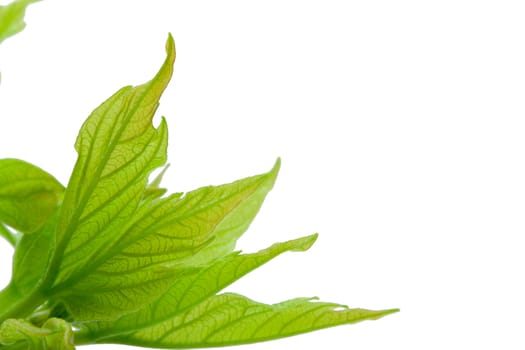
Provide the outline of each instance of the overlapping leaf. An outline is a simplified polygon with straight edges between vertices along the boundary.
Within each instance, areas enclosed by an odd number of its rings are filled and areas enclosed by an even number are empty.
[[[115,321],[101,322],[100,321],[83,324],[95,339],[104,339],[116,334],[125,333],[157,324],[174,317],[208,299],[235,281],[279,255],[287,251],[306,251],[315,241],[318,235],[313,235],[281,243],[275,244],[268,248],[252,254],[243,254],[233,253],[208,265],[195,268],[190,267],[182,270],[173,284],[164,294],[155,301],[135,312],[124,316]]]
[[[314,298],[309,299],[303,298],[296,299],[273,305],[261,304],[239,295],[228,293],[210,298],[197,306],[175,317],[150,327],[126,334],[122,334],[114,337],[110,341],[124,344],[160,348],[199,348],[236,345],[270,340],[295,335],[320,329],[345,324],[355,323],[360,321],[376,319],[397,311],[393,310],[375,311],[360,309],[349,309],[339,304],[319,302]]]
[[[3,307],[0,311],[0,321],[10,318],[26,316],[33,311],[31,308],[25,310],[23,315],[17,314],[27,301],[28,298],[37,304],[33,308],[44,302],[45,299],[41,292],[42,285],[48,270],[50,259],[54,249],[54,238],[56,223],[56,214],[39,231],[34,234],[22,236],[16,247],[13,262],[13,273],[9,285],[0,293]]]
[[[167,130],[164,119],[158,128],[153,128],[152,119],[157,108],[160,97],[172,75],[175,52],[173,40],[170,36],[166,46],[167,58],[158,73],[149,83],[136,87],[126,87],[120,90],[95,110],[86,121],[81,129],[75,145],[78,153],[78,158],[65,194],[57,229],[57,249],[54,262],[58,276],[54,284],[63,283],[78,276],[79,271],[116,243],[129,225],[143,194],[150,172],[166,162]]]
[[[338,304],[313,302],[313,299],[298,299],[274,305],[264,305],[234,294],[214,295],[225,287],[285,251],[305,251],[315,242],[316,235],[276,244],[269,248],[253,254],[239,255],[233,254],[204,267],[186,270],[169,290],[156,301],[134,313],[126,315],[115,321],[85,323],[80,336],[95,342],[122,343],[132,345],[167,348],[197,348],[233,345],[273,339],[293,335],[323,328],[379,318],[398,310],[375,311],[360,309],[348,309]]]
[[[151,121],[161,94],[171,75],[175,54],[171,36],[167,44],[168,57],[157,76],[147,84],[134,88],[124,88],[95,110],[82,127],[76,145],[79,156],[65,195],[57,225],[55,256],[48,276],[58,275],[51,288],[77,320],[112,319],[135,310],[153,300],[173,284],[185,266],[204,264],[232,251],[237,239],[249,225],[274,182],[279,168],[279,161],[270,173],[244,179],[227,185],[205,187],[184,195],[176,194],[160,199],[158,193],[151,194],[149,190],[158,188],[158,179],[147,187],[147,178],[152,170],[166,162],[167,131],[164,123],[157,129],[153,128]]]
[[[41,228],[57,208],[62,198],[64,189],[62,185],[52,176],[41,169],[27,162],[16,159],[0,159],[0,223],[4,223],[23,233],[31,233],[36,231]]]
[[[148,186],[149,173],[166,162],[167,128],[164,119],[157,128],[151,123],[160,98],[172,75],[176,51],[170,35],[166,45],[167,57],[157,75],[146,84],[121,89],[95,110],[82,126],[75,145],[78,158],[61,205],[62,187],[54,178],[35,167],[16,160],[0,160],[0,234],[16,245],[13,276],[8,287],[0,292],[0,348],[8,350],[27,348],[73,350],[73,331],[66,318],[76,326],[75,341],[79,344],[101,343],[105,342],[164,348],[190,348],[234,345],[274,339],[334,326],[382,317],[398,310],[381,310],[349,309],[341,305],[303,298],[272,305],[262,304],[236,294],[217,294],[228,285],[284,252],[308,250],[316,239],[317,234],[278,244],[252,254],[233,252],[237,240],[249,226],[274,183],[280,166],[279,159],[270,172],[219,186],[208,186],[186,193],[177,193],[164,197],[166,190],[159,186],[166,167]],[[31,234],[18,239],[2,223]]]
[[[77,320],[101,319],[111,319],[124,313],[135,310],[153,300],[186,274],[187,261],[204,254],[200,261],[208,261],[211,257],[208,250],[215,240],[219,241],[231,232],[223,228],[232,218],[236,218],[238,225],[244,227],[249,224],[274,182],[278,169],[278,164],[268,173],[251,177],[221,186],[209,186],[188,193],[183,196],[177,194],[150,202],[146,201],[140,207],[129,228],[118,242],[104,254],[96,258],[78,275],[83,277],[68,289],[63,298],[70,310]],[[242,220],[238,220],[238,211],[244,214]]]
[[[54,215],[39,232],[33,235],[24,235],[20,241],[15,252],[13,263],[13,273],[11,283],[19,293],[28,293],[43,281],[45,275],[48,268],[51,256],[54,249],[55,240],[54,237],[56,225],[56,215]]]

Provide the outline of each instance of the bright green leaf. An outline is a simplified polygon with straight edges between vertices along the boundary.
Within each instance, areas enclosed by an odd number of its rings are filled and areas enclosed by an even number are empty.
[[[277,177],[278,164],[268,173],[247,178],[226,185],[205,187],[183,195],[179,194],[143,203],[137,212],[128,229],[117,243],[104,254],[100,254],[79,273],[80,278],[73,286],[70,280],[69,288],[61,297],[77,320],[104,319],[112,319],[126,312],[133,311],[152,301],[177,281],[185,273],[184,268],[190,266],[188,262],[198,261],[202,264],[220,256],[211,255],[210,252],[219,252],[217,242],[224,242],[224,236],[231,237],[232,232],[237,235],[248,226]],[[228,253],[232,243],[227,241],[226,245]]]
[[[254,177],[250,178],[256,183],[261,183],[253,188],[253,193],[247,198],[239,202],[235,210],[230,213],[215,227],[214,240],[209,246],[185,261],[185,265],[192,266],[206,264],[212,260],[221,257],[230,252],[235,248],[238,238],[246,231],[258,212],[266,195],[273,187],[282,162],[278,159],[270,172],[262,178]]]
[[[306,251],[315,241],[318,235],[313,235],[281,243],[275,244],[268,248],[255,253],[242,255],[233,253],[206,266],[182,270],[175,282],[164,295],[154,302],[134,313],[126,315],[115,321],[103,322],[93,322],[85,325],[91,333],[91,337],[99,340],[110,337],[114,334],[124,333],[138,329],[151,326],[173,317],[195,306],[223,289],[240,278],[279,255],[287,251]]]
[[[23,235],[17,245],[13,260],[13,272],[10,283],[0,294],[0,305],[4,307],[0,311],[1,319],[28,316],[34,309],[34,308],[44,302],[45,298],[41,293],[42,284],[49,266],[49,261],[54,249],[54,238],[56,223],[56,216],[55,214],[38,233],[30,235]]]
[[[354,323],[366,320],[374,320],[397,311],[393,310],[374,311],[362,309],[349,309],[342,305],[332,303],[318,302],[316,298],[307,299],[303,298],[295,299],[273,305],[261,304],[239,295],[227,293],[210,298],[199,305],[173,318],[148,328],[114,337],[109,341],[131,345],[162,348],[199,348],[236,345],[270,340],[290,336],[334,326]]]
[[[0,234],[16,246],[11,283],[0,294],[0,349],[73,350],[73,337],[78,344],[111,342],[165,348],[185,348],[227,346],[274,339],[339,325],[379,318],[398,310],[375,311],[360,309],[349,309],[341,305],[302,298],[273,305],[262,304],[236,294],[216,295],[230,284],[284,252],[308,250],[316,239],[317,234],[278,244],[250,255],[233,251],[238,239],[250,225],[275,181],[280,165],[279,159],[270,172],[219,186],[208,186],[186,193],[175,193],[165,197],[166,190],[159,186],[167,167],[148,185],[151,172],[166,163],[167,129],[165,119],[155,128],[152,122],[160,98],[172,75],[176,48],[170,34],[166,46],[167,56],[157,75],[145,85],[123,88],[94,110],[81,128],[75,145],[78,157],[66,191],[56,180],[42,170],[22,161],[8,159],[0,160]],[[6,226],[34,235],[17,236]],[[75,325],[75,338],[71,325],[66,320]]]
[[[151,171],[164,164],[166,160],[167,128],[164,119],[157,129],[152,124],[152,119],[158,106],[160,97],[171,77],[175,58],[175,48],[171,35],[166,44],[167,57],[157,75],[148,83],[135,87],[126,87],[120,90],[92,112],[81,128],[75,146],[78,153],[78,158],[69,182],[58,221],[57,234],[57,249],[54,259],[53,266],[58,274],[57,283],[62,283],[72,278],[76,278],[79,271],[118,242],[128,226],[141,199]]]
[[[0,43],[9,37],[16,34],[21,31],[25,28],[25,24],[24,19],[26,7],[30,4],[41,0],[16,0],[11,3],[4,6],[0,6]]]
[[[27,162],[15,159],[0,159],[0,221],[10,226],[23,233],[31,233],[37,231],[49,218],[56,210],[61,200],[63,193],[63,186],[53,177],[41,169]]]
[[[18,292],[23,293],[29,293],[33,290],[42,282],[49,265],[51,256],[54,249],[55,241],[56,216],[55,214],[37,234],[31,235],[24,235],[19,242],[15,251],[13,262],[13,273],[11,285],[15,287]]]

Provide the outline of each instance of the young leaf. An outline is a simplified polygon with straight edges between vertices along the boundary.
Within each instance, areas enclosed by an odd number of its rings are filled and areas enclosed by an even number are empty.
[[[52,318],[45,322],[41,328],[34,325],[24,320],[12,319],[6,320],[0,327],[0,344],[5,346],[8,350],[10,345],[18,349],[24,348],[35,350],[74,350],[73,333],[71,325],[62,319]]]
[[[208,265],[197,268],[187,268],[181,271],[173,285],[159,298],[154,302],[142,308],[138,311],[124,316],[117,320],[104,322],[90,322],[82,324],[86,328],[83,332],[89,332],[91,339],[95,339],[99,342],[114,335],[124,333],[151,326],[171,318],[195,306],[223,289],[238,279],[281,254],[288,251],[306,251],[315,241],[318,235],[313,235],[281,243],[277,243],[268,248],[255,253],[242,255],[233,253]]]
[[[26,7],[30,4],[41,0],[16,0],[11,3],[4,6],[0,6],[0,43],[9,37],[16,34],[21,31],[25,28],[25,24],[24,19]]]
[[[152,121],[161,95],[172,75],[175,50],[173,39],[170,35],[166,45],[167,57],[158,73],[149,83],[136,87],[126,87],[120,90],[100,106],[91,114],[82,127],[75,145],[78,157],[66,191],[57,226],[57,248],[53,262],[54,273],[59,275],[54,283],[62,283],[77,276],[78,272],[121,238],[121,234],[128,225],[143,195],[150,172],[166,162],[167,130],[164,119],[158,128],[153,128]]]
[[[207,186],[185,194],[177,193],[164,197],[166,190],[159,187],[166,168],[148,185],[149,173],[166,162],[167,128],[164,119],[156,129],[151,122],[160,98],[172,75],[175,52],[174,40],[169,35],[166,46],[167,56],[157,75],[146,84],[121,89],[95,110],[82,126],[75,145],[78,158],[62,202],[62,187],[54,178],[31,165],[17,160],[0,160],[0,234],[16,245],[11,283],[0,294],[0,349],[73,350],[73,329],[68,321],[75,325],[77,345],[108,342],[165,348],[210,347],[241,344],[274,339],[334,326],[382,317],[397,310],[374,311],[361,309],[349,309],[338,304],[316,302],[312,299],[296,299],[273,305],[261,304],[236,294],[217,295],[223,288],[284,252],[308,250],[316,239],[316,235],[276,244],[262,251],[244,255],[233,251],[237,240],[249,226],[274,183],[280,166],[280,159],[270,172],[219,186]],[[2,225],[8,225],[34,234],[17,237]]]
[[[172,72],[171,66],[175,57],[171,36],[167,44],[168,56],[159,73],[150,83],[115,95],[93,112],[82,128],[77,141],[79,157],[67,190],[58,221],[56,249],[54,259],[58,276],[52,287],[53,292],[78,321],[112,319],[139,308],[153,300],[173,284],[182,264],[204,264],[232,250],[236,240],[249,225],[274,182],[279,168],[279,160],[270,173],[252,177],[230,184],[216,187],[210,186],[188,193],[183,198],[179,193],[159,200],[156,195],[144,199],[147,177],[152,169],[166,161],[166,128],[163,123],[158,134],[150,123],[160,96]],[[152,186],[159,186],[155,180]]]
[[[270,340],[290,336],[334,326],[359,322],[365,320],[374,320],[397,311],[393,310],[374,311],[361,309],[349,309],[342,305],[330,303],[317,302],[315,298],[308,299],[300,298],[272,305],[261,304],[239,295],[228,293],[210,298],[199,305],[175,317],[150,327],[126,334],[117,335],[107,341],[130,345],[160,348],[199,348],[236,345]]]
[[[55,178],[41,169],[27,162],[15,159],[0,159],[0,223],[4,223],[23,233],[32,233],[40,229],[43,225],[56,210],[62,198],[64,188]]]
[[[220,257],[209,253],[219,251],[214,243],[222,241],[233,232],[237,235],[248,226],[274,182],[278,171],[278,164],[268,173],[251,177],[227,185],[205,187],[188,193],[183,196],[177,194],[151,202],[146,200],[139,208],[128,229],[117,243],[94,259],[77,275],[81,277],[68,282],[69,288],[60,295],[73,316],[80,321],[99,319],[113,319],[124,313],[136,310],[155,299],[185,274],[185,267],[196,267],[194,260],[203,264]]]
[[[56,216],[55,214],[37,234],[31,235],[24,235],[20,240],[15,251],[13,262],[13,273],[10,285],[16,289],[19,293],[28,294],[36,288],[42,281],[48,268],[50,258],[54,249],[55,241],[54,237],[56,226]]]
[[[189,266],[194,266],[206,264],[214,259],[221,257],[233,250],[239,237],[246,231],[258,212],[267,193],[272,189],[279,171],[281,162],[278,158],[273,168],[265,177],[258,187],[254,187],[253,193],[247,198],[240,202],[236,209],[230,213],[215,227],[215,236],[213,242],[207,247],[193,256],[184,263]],[[253,176],[252,180],[256,181],[262,181]]]
[[[17,245],[13,260],[13,272],[10,283],[5,289],[0,292],[0,323],[7,318],[18,318],[27,316],[38,306],[46,300],[42,293],[42,286],[47,269],[48,270],[50,258],[54,249],[54,238],[56,223],[56,214],[46,224],[41,230],[34,234],[30,235],[23,235]]]
[[[167,132],[165,121],[156,130],[152,124],[153,115],[158,105],[158,101],[172,74],[175,51],[173,40],[170,35],[166,45],[167,57],[158,74],[148,83],[135,88],[123,88],[93,112],[84,124],[77,139],[76,146],[79,155],[59,212],[46,253],[52,253],[51,258],[42,263],[29,274],[30,280],[16,269],[13,280],[4,296],[5,300],[11,300],[11,294],[19,289],[18,275],[26,285],[33,286],[31,293],[12,306],[0,311],[0,321],[20,314],[26,316],[30,309],[39,306],[43,295],[55,300],[66,299],[73,291],[74,284],[84,277],[84,269],[96,269],[97,257],[103,255],[117,243],[132,223],[138,205],[142,198],[150,171],[164,163],[166,158]],[[143,270],[132,280],[125,283],[138,285],[132,290],[135,295],[147,295],[149,299],[155,295],[141,289],[153,279],[159,279],[159,269]],[[19,250],[22,256],[29,256],[26,252],[36,249],[33,240]],[[108,311],[106,317],[115,317],[109,310],[96,309],[97,314]],[[144,300],[137,298],[134,309]],[[152,286],[153,290],[163,290],[158,286]],[[109,305],[116,309],[120,309],[120,305]],[[92,307],[84,304],[85,311]],[[128,310],[120,310],[119,315]],[[115,277],[112,282],[118,284]]]

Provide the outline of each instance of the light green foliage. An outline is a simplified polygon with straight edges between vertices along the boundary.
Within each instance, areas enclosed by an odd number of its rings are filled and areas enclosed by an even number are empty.
[[[175,51],[171,37],[167,44],[168,56],[155,78],[146,84],[136,87],[126,87],[120,90],[96,109],[85,122],[81,129],[75,145],[78,154],[78,158],[68,185],[57,224],[56,241],[57,246],[53,263],[54,271],[57,275],[54,282],[57,291],[71,286],[72,282],[84,277],[87,269],[93,269],[102,258],[112,254],[121,239],[132,226],[136,214],[152,203],[146,203],[139,208],[147,182],[148,177],[152,170],[164,164],[166,160],[167,136],[167,127],[164,119],[158,128],[154,128],[151,121],[158,105],[158,101],[172,74]]]
[[[86,323],[86,328],[89,329],[90,337],[98,339],[107,339],[117,334],[126,333],[139,329],[156,325],[198,305],[238,279],[279,255],[287,251],[305,251],[314,243],[317,235],[313,235],[287,242],[276,244],[269,248],[256,253],[243,255],[232,253],[216,262],[199,268],[189,268],[182,270],[174,284],[160,297],[150,304],[133,313],[125,315],[117,320],[103,322],[97,321]]]
[[[24,19],[26,8],[29,4],[34,3],[41,0],[16,0],[11,3],[4,6],[0,6],[0,43],[7,38],[16,34],[21,31],[25,28],[25,24]]]
[[[234,345],[274,339],[339,325],[380,318],[397,310],[374,311],[361,309],[349,309],[341,305],[302,298],[271,305],[262,304],[233,293],[220,294],[225,287],[283,253],[308,250],[316,240],[317,234],[275,244],[256,253],[244,254],[235,250],[237,240],[248,228],[275,182],[280,166],[279,159],[269,172],[218,186],[209,186],[185,193],[169,193],[159,185],[167,167],[148,185],[152,170],[165,166],[167,155],[167,126],[164,118],[156,128],[152,120],[162,94],[172,76],[175,53],[174,40],[169,36],[166,46],[167,57],[155,77],[146,84],[121,89],[93,111],[81,128],[75,146],[78,158],[66,190],[47,173],[27,163],[10,159],[0,160],[0,222],[27,234],[18,235],[0,225],[0,233],[16,245],[11,282],[0,294],[0,349],[74,349],[74,344],[115,343],[164,348],[195,348]]]
[[[260,304],[240,295],[228,293],[212,297],[193,308],[163,322],[129,333],[115,336],[111,341],[126,344],[164,348],[178,348],[213,347],[243,344],[271,340],[338,325],[353,323],[369,319],[376,319],[391,313],[396,310],[374,311],[358,309],[349,309],[339,304],[316,302],[316,299],[299,298],[272,305]]]
[[[23,233],[32,233],[40,229],[49,218],[56,210],[61,200],[63,193],[63,186],[53,177],[41,169],[33,165],[23,161],[15,159],[0,159],[0,223],[4,223],[17,230]]]

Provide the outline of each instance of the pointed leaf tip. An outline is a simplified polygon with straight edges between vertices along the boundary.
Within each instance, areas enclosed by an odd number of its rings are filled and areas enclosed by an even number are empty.
[[[280,170],[281,164],[281,159],[279,158],[277,158],[271,170],[267,173],[266,172],[266,176],[272,180],[270,186],[273,187],[273,185],[274,185]]]
[[[168,37],[166,43],[166,52],[168,55],[169,60],[170,59],[172,65],[174,63],[176,56],[176,52],[175,43],[172,35],[169,32]]]
[[[396,313],[400,312],[400,309],[396,308],[397,309],[389,309],[376,311],[376,313],[375,317],[369,319],[373,320],[377,320],[386,316]]]
[[[396,309],[391,309],[385,310],[384,316],[391,314],[400,312],[401,311],[400,308],[394,308]]]
[[[299,238],[292,241],[290,241],[290,245],[294,247],[290,250],[296,252],[301,252],[306,251],[311,248],[312,244],[313,245],[319,236],[316,232],[315,234]]]
[[[320,302],[317,298],[298,298],[271,305],[256,302],[243,296],[231,293],[225,293],[208,298],[197,307],[183,312],[171,318],[153,325],[127,333],[121,333],[111,338],[111,342],[147,347],[170,348],[196,348],[240,345],[287,337],[331,327],[348,324],[352,324],[367,320],[375,320],[392,312],[394,310],[379,311],[360,309],[350,309],[335,303]]]
[[[281,159],[282,158],[278,157],[275,162],[274,167],[275,168],[271,169],[277,172],[279,171],[281,164]]]
[[[281,159],[279,156],[276,160],[272,169],[270,172],[270,173],[275,174],[276,177],[278,173],[279,173],[281,165]]]
[[[161,119],[160,125],[156,129],[152,124],[152,120],[159,105],[159,101],[172,76],[175,57],[175,49],[173,39],[169,36],[166,45],[166,56],[161,67],[153,79],[142,85],[121,89],[93,111],[81,128],[75,146],[79,155],[68,185],[58,220],[56,232],[57,247],[54,254],[52,267],[57,270],[53,282],[56,289],[65,288],[71,290],[72,281],[78,282],[86,278],[86,270],[93,270],[96,263],[101,265],[126,232],[126,224],[129,223],[143,197],[150,172],[166,163],[167,155],[167,124],[165,118]],[[98,261],[93,261],[96,255]]]

